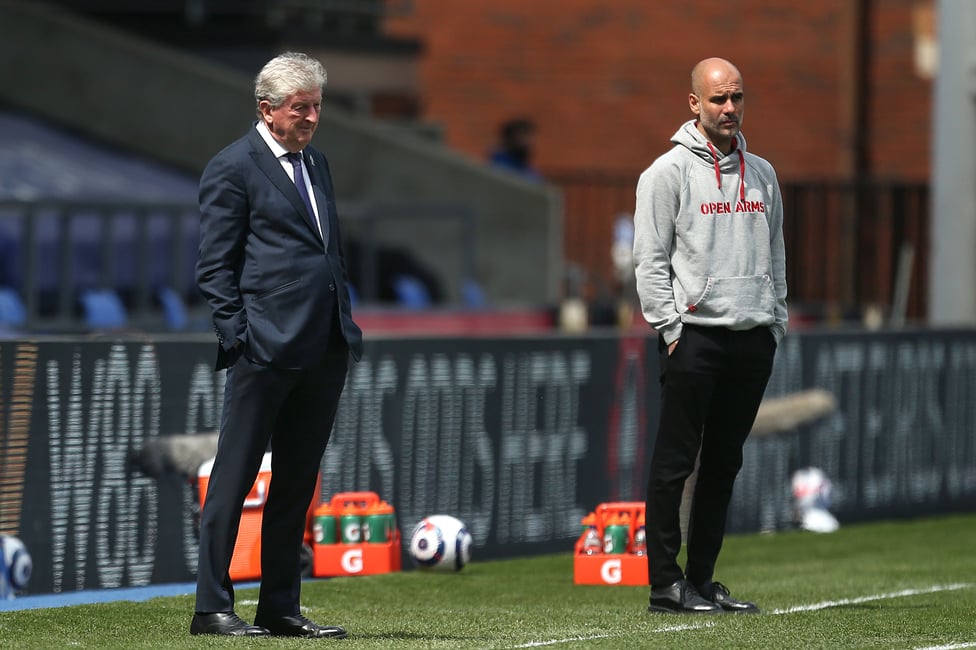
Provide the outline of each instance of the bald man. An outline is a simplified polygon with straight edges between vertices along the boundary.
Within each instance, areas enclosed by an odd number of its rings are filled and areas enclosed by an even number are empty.
[[[733,598],[727,588],[713,578],[724,536],[726,516],[736,476],[742,464],[742,448],[750,431],[771,372],[775,351],[787,328],[785,257],[782,229],[783,206],[775,171],[767,161],[747,151],[741,129],[745,104],[744,84],[739,70],[725,59],[711,58],[699,62],[692,71],[688,103],[694,118],[682,125],[671,139],[674,146],[641,174],[637,187],[634,252],[637,287],[645,320],[658,332],[662,386],[660,419],[651,463],[646,503],[650,611],[691,613],[758,612],[756,604]],[[684,570],[676,563],[682,540],[678,514],[685,482],[694,469],[697,457],[700,463],[687,534],[687,562]]]

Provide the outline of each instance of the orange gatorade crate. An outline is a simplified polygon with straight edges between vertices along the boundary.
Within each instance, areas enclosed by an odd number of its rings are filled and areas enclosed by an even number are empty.
[[[230,567],[230,578],[235,581],[257,579],[261,577],[261,529],[264,506],[266,502],[271,479],[271,453],[265,453],[255,482],[245,499],[239,530]],[[198,472],[198,484],[201,509],[204,503],[214,460],[213,458],[202,465]],[[313,499],[308,512],[305,539],[305,545],[311,550],[312,539],[311,521],[313,513],[320,503],[320,476],[316,483]]]
[[[348,492],[335,494],[329,502],[318,507],[313,515],[314,551],[313,575],[319,577],[366,575],[394,572],[401,569],[401,537],[395,522],[395,509],[373,492]]]
[[[629,585],[633,586],[648,585],[646,546],[644,534],[645,506],[644,502],[612,502],[601,504],[582,520],[583,528],[575,546],[574,567],[574,584],[599,585]]]

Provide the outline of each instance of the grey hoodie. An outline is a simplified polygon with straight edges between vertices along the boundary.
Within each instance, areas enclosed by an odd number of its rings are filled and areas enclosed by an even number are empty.
[[[778,344],[787,330],[786,286],[782,199],[775,172],[767,161],[746,151],[745,137],[738,133],[735,148],[726,156],[712,146],[691,121],[682,125],[671,139],[675,146],[641,174],[637,187],[634,248],[637,288],[645,320],[670,344],[680,337],[683,323],[724,327],[738,331],[768,325]]]

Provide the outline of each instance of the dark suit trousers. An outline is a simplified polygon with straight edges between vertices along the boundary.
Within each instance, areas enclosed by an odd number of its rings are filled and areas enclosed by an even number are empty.
[[[646,505],[646,527],[650,586],[657,588],[666,587],[685,577],[698,588],[711,580],[724,537],[727,512],[736,476],[742,465],[742,448],[752,427],[771,372],[776,345],[773,335],[765,326],[743,331],[684,325],[678,344],[670,357],[661,339],[662,397],[659,427],[651,462]],[[682,572],[676,561],[681,545],[680,508],[685,481],[693,471],[700,451],[699,467],[688,530],[686,571]]]
[[[299,614],[301,573],[300,552],[306,525],[306,514],[312,498],[323,453],[329,439],[348,366],[348,349],[336,326],[324,360],[303,370],[282,370],[255,364],[242,357],[228,369],[218,447],[201,516],[196,612],[228,612],[234,609],[234,594],[229,568],[238,532],[245,497],[253,485],[269,443],[272,454],[271,482],[263,513],[261,558],[262,572],[258,611],[263,618]]]

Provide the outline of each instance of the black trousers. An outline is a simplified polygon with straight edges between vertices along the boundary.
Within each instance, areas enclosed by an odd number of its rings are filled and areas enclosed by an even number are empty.
[[[199,555],[195,612],[233,612],[234,592],[229,570],[245,498],[253,484],[270,441],[272,457],[271,480],[263,514],[261,537],[261,585],[257,613],[262,617],[291,616],[299,613],[301,574],[300,555],[306,524],[306,515],[318,476],[321,459],[329,439],[348,368],[348,348],[340,335],[333,336],[324,360],[304,370],[282,370],[256,364],[243,357],[227,370],[223,411],[216,455],[201,516]]]
[[[698,588],[711,581],[724,536],[728,508],[736,476],[742,465],[742,448],[753,424],[771,372],[776,346],[775,339],[768,328],[760,327],[744,331],[685,325],[673,354],[668,356],[667,347],[660,338],[662,381],[660,422],[651,462],[646,502],[646,525],[649,581],[653,588],[665,587],[684,577]],[[697,482],[694,489],[687,539],[687,564],[684,573],[676,562],[682,544],[679,513],[685,481],[694,469],[700,451],[700,460]]]

